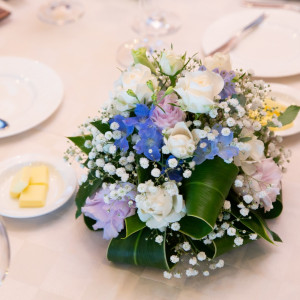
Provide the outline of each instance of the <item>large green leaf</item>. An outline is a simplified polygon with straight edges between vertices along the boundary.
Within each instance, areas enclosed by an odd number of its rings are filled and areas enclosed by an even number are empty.
[[[76,207],[77,205],[76,218],[78,218],[81,214],[81,209],[82,207],[85,203],[86,199],[90,196],[101,186],[102,182],[102,180],[98,178],[97,178],[90,173],[89,174],[87,179],[79,188],[75,199]]]
[[[298,113],[300,109],[300,106],[292,105],[285,110],[285,111],[279,115],[278,120],[279,121],[281,122],[283,126],[289,124],[293,122],[297,116]]]
[[[181,232],[193,238],[200,239],[209,233],[213,228],[220,211],[231,187],[238,173],[238,168],[233,164],[226,164],[222,159],[218,157],[212,160],[208,160],[197,166],[193,172],[191,177],[183,182],[182,193],[186,202],[187,216],[180,221],[181,228]]]
[[[90,123],[95,127],[103,134],[106,134],[104,133],[110,130],[110,128],[109,124],[105,123],[101,123],[103,122],[99,120],[100,121],[95,121]]]
[[[108,260],[118,263],[137,265],[154,267],[160,269],[169,270],[171,266],[167,259],[166,250],[166,232],[163,232],[164,240],[161,244],[155,243],[155,234],[156,230],[152,231],[147,227],[123,239],[121,234],[119,237],[112,239],[110,243],[108,248],[107,255]],[[125,233],[123,231],[123,237]]]
[[[90,150],[90,149],[85,147],[84,145],[86,140],[92,140],[92,135],[85,135],[83,136],[68,137],[69,141],[70,140],[79,148],[86,154],[89,154]]]
[[[139,219],[138,214],[137,214],[130,216],[125,219],[126,231],[126,238],[132,234],[139,231],[147,226],[146,225],[146,224]]]

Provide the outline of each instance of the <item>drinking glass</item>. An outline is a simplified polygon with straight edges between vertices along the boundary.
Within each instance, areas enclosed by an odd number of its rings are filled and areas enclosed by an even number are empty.
[[[84,13],[84,9],[83,5],[79,2],[70,0],[56,0],[52,1],[46,2],[39,8],[38,15],[39,19],[44,22],[57,25],[62,25],[77,21],[78,19],[82,17]]]
[[[181,26],[180,18],[172,12],[162,10],[160,4],[162,0],[139,0],[139,13],[132,25],[132,29],[140,36],[125,42],[117,49],[117,60],[120,65],[127,68],[133,61],[131,51],[142,47],[146,48],[149,54],[153,53],[156,49],[158,51],[167,48],[165,44],[159,37],[176,32]]]
[[[3,220],[0,215],[0,285],[1,285],[7,274],[10,261],[10,246],[8,237]]]

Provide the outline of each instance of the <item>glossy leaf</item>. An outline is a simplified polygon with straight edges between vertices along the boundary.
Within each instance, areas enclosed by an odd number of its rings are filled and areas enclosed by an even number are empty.
[[[69,141],[70,140],[81,150],[86,154],[89,154],[90,150],[90,149],[85,147],[84,145],[86,140],[92,140],[92,135],[84,135],[86,136],[82,136],[68,137]]]
[[[89,174],[87,179],[79,188],[75,199],[76,207],[77,205],[76,218],[77,218],[81,215],[81,211],[82,205],[83,207],[85,203],[87,198],[93,194],[101,185],[102,184],[102,180],[98,178],[97,178],[90,173]]]
[[[293,122],[297,116],[298,113],[300,109],[300,106],[292,105],[285,110],[285,111],[279,115],[278,120],[279,121],[281,122],[283,126],[289,124]]]
[[[169,270],[171,266],[167,259],[166,250],[166,232],[163,233],[164,238],[163,242],[159,244],[155,242],[155,235],[153,231],[146,227],[124,239],[122,236],[112,239],[109,245],[107,255],[108,260],[117,263],[129,264],[153,267],[166,270]]]
[[[222,159],[218,157],[212,160],[208,160],[197,166],[193,172],[191,177],[183,182],[182,193],[186,202],[187,217],[183,218],[180,223],[181,227],[180,231],[194,238],[199,239],[208,234],[213,228],[220,211],[231,187],[238,173],[238,168],[232,164],[226,164]]]
[[[104,133],[110,130],[110,128],[109,124],[105,123],[101,123],[103,122],[99,120],[100,121],[95,121],[90,123],[95,127],[103,134],[106,134]]]
[[[140,220],[137,214],[131,216],[126,218],[125,221],[126,230],[126,234],[125,238],[126,238],[132,234],[141,230],[146,227],[146,224]]]
[[[281,213],[283,209],[282,198],[282,193],[279,193],[281,194],[277,196],[276,200],[273,204],[273,208],[269,211],[268,212],[264,212],[264,209],[260,209],[260,213],[264,218],[269,219],[275,218],[279,216]]]

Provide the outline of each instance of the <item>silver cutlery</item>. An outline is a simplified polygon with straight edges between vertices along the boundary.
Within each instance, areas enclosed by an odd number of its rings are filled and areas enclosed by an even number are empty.
[[[243,3],[243,5],[250,7],[270,8],[275,8],[292,10],[293,11],[300,12],[300,5],[294,4],[289,3],[281,1],[258,1],[248,0],[244,0]]]
[[[265,19],[267,14],[263,13],[249,24],[240,30],[238,31],[223,44],[214,50],[207,54],[207,56],[209,56],[215,54],[216,52],[220,52],[227,53],[233,49],[238,43],[238,42],[248,34],[258,27]]]

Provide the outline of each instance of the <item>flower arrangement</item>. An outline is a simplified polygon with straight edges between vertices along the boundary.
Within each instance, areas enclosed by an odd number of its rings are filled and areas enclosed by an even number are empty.
[[[290,154],[280,145],[282,138],[275,135],[271,129],[289,124],[295,119],[300,107],[292,105],[283,111],[279,111],[275,101],[265,103],[270,87],[260,80],[253,80],[250,71],[232,70],[229,56],[218,53],[201,61],[195,57],[187,58],[186,54],[178,55],[172,50],[155,53],[148,58],[145,49],[133,50],[134,64],[122,72],[114,87],[109,104],[94,118],[82,125],[80,135],[68,138],[75,144],[66,151],[66,159],[75,158],[87,172],[82,176],[76,199],[77,209],[76,218],[83,213],[86,225],[93,230],[103,230],[103,238],[110,241],[106,257],[113,262],[155,267],[163,269],[165,278],[201,275],[207,276],[215,269],[223,267],[224,261],[216,257],[230,250],[260,238],[272,243],[281,241],[279,236],[268,228],[265,219],[278,217],[282,210],[281,175]]]

